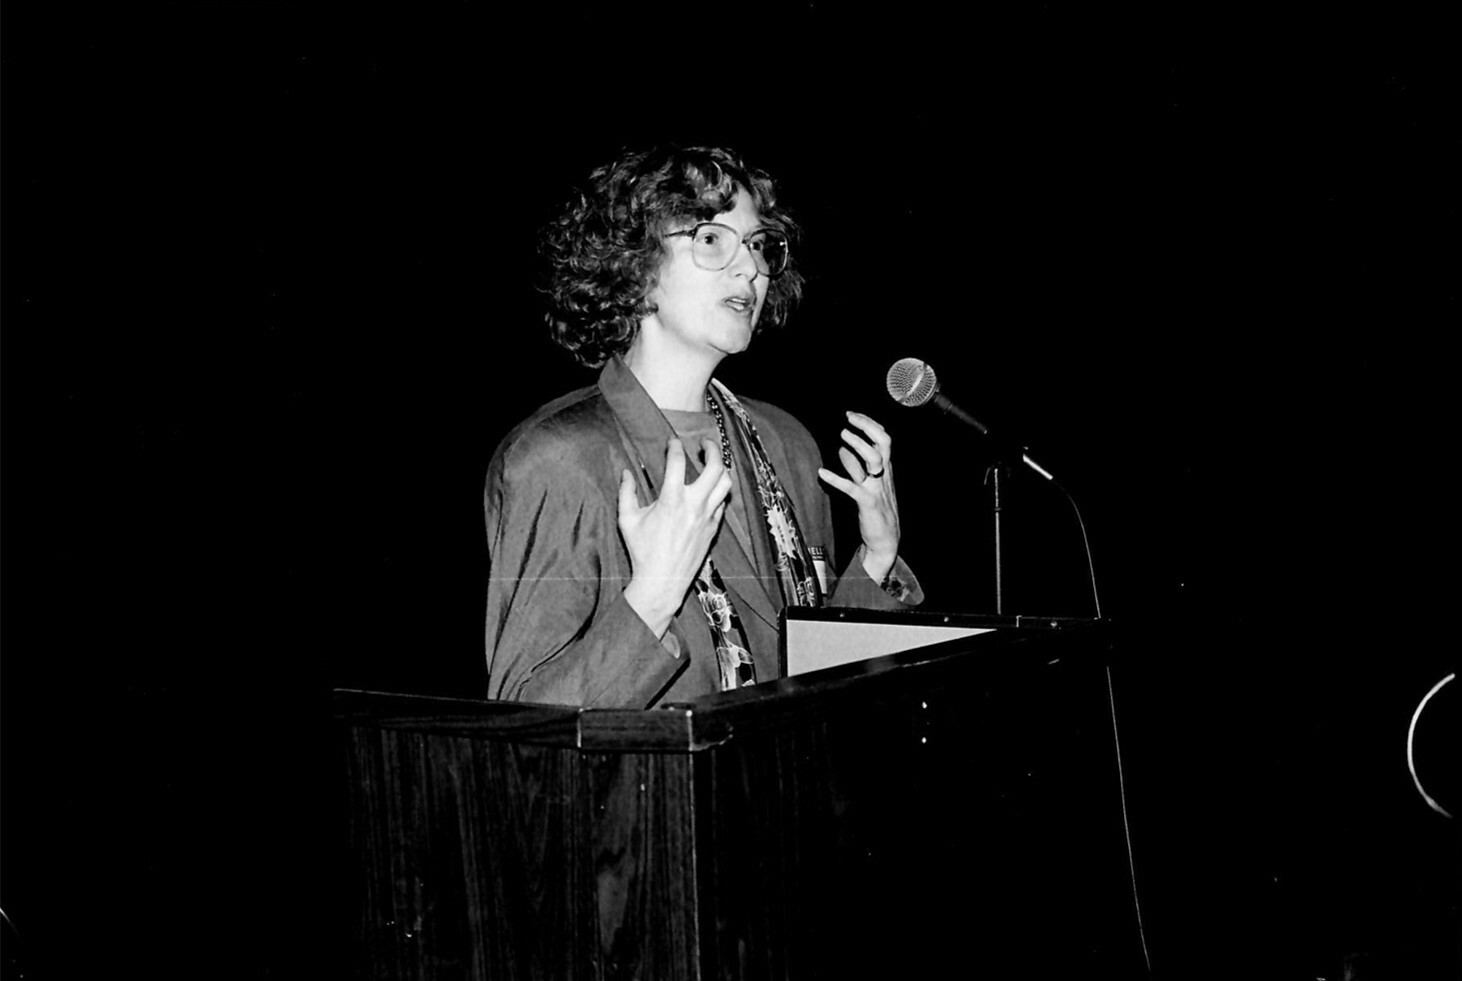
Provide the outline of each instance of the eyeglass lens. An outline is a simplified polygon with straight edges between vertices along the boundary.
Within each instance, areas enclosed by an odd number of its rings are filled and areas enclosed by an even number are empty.
[[[731,263],[740,244],[740,238],[734,229],[716,224],[701,224],[695,231],[693,242],[693,256],[706,268],[714,270],[723,269]],[[752,233],[746,241],[759,272],[774,277],[785,268],[788,256],[787,241],[779,233],[763,229]]]

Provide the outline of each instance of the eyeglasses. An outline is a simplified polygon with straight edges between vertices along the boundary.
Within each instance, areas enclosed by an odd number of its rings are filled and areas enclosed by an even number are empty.
[[[787,237],[781,233],[770,229],[759,229],[743,239],[735,229],[721,223],[703,222],[690,229],[667,233],[667,237],[690,236],[692,244],[692,259],[698,267],[710,271],[718,271],[726,268],[733,262],[744,240],[759,272],[773,279],[786,269],[789,259],[789,245]]]

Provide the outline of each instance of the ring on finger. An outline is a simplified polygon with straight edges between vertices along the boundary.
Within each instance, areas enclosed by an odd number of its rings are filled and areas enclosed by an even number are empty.
[[[867,472],[864,479],[877,479],[882,477],[886,471],[881,466],[880,469],[875,472]]]

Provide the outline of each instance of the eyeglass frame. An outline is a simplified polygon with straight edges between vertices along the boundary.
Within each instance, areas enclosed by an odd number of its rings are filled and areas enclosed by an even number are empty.
[[[665,233],[665,237],[689,236],[692,240],[692,259],[696,266],[707,271],[720,271],[727,268],[736,261],[736,257],[743,245],[747,245],[759,272],[771,279],[777,278],[785,272],[790,264],[790,241],[787,235],[773,228],[765,227],[759,228],[744,236],[734,228],[721,222],[706,221],[698,223],[691,228]],[[699,230],[708,226],[725,230],[736,237],[737,243],[726,263],[716,269],[709,269],[700,263],[694,249],[694,239]],[[759,235],[765,236],[776,235],[783,241],[785,258],[780,269],[775,272],[770,271],[770,267],[764,270],[760,266],[765,263],[764,255],[761,263],[757,263],[757,252],[750,248],[750,240]]]

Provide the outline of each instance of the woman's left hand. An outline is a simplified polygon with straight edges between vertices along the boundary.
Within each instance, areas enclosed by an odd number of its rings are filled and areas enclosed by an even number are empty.
[[[859,527],[865,548],[864,569],[875,582],[882,582],[897,560],[900,537],[900,526],[891,465],[891,438],[885,429],[870,417],[852,411],[845,413],[850,423],[862,432],[862,436],[845,427],[840,434],[847,445],[839,449],[839,457],[848,476],[844,477],[820,467],[818,473],[823,480],[851,498],[858,505]]]

